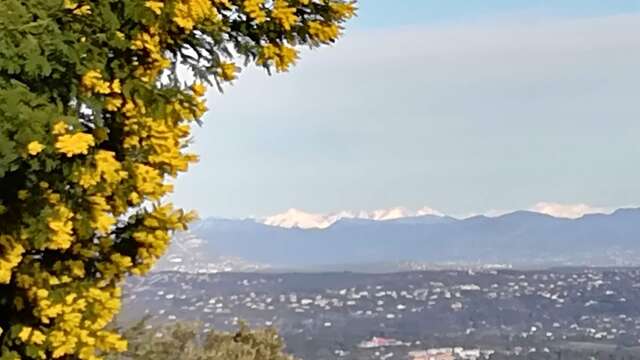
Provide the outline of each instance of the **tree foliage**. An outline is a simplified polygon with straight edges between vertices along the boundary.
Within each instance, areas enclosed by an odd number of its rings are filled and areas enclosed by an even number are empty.
[[[206,109],[202,99],[206,86],[234,80],[239,68],[253,63],[268,70],[285,71],[296,61],[299,45],[315,47],[337,40],[343,23],[355,13],[354,3],[345,0],[0,0],[0,359],[97,358],[103,353],[126,350],[126,340],[105,328],[120,308],[120,284],[129,274],[145,274],[165,251],[172,231],[183,229],[194,215],[174,208],[163,199],[172,189],[171,180],[198,159],[187,150],[191,126],[201,118]]]
[[[123,332],[129,344],[129,348],[126,352],[109,356],[106,360],[173,360],[177,359],[186,360],[295,360],[290,356],[284,353],[284,344],[281,338],[273,328],[267,328],[252,330],[245,324],[241,323],[238,330],[233,332],[211,331],[202,335],[202,327],[195,323],[182,322],[167,324],[158,328],[151,328],[146,326],[146,322],[142,321]]]

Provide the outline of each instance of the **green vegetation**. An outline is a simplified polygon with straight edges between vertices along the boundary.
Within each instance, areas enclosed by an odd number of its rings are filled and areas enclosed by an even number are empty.
[[[129,343],[129,348],[127,352],[110,356],[106,360],[173,360],[177,359],[186,360],[294,360],[283,352],[284,345],[282,340],[273,328],[252,330],[242,323],[236,332],[231,333],[212,331],[202,336],[202,329],[197,323],[173,323],[157,328],[147,328],[146,323],[143,320],[123,333]]]

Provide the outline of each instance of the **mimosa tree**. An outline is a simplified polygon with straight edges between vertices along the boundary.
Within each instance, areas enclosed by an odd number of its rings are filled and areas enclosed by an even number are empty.
[[[116,333],[104,329],[120,309],[121,283],[127,276],[145,274],[166,249],[173,231],[182,230],[194,216],[173,207],[163,199],[172,191],[171,180],[198,159],[186,149],[191,126],[203,116],[205,87],[234,80],[240,68],[251,64],[279,72],[286,71],[297,59],[299,46],[315,47],[333,42],[340,36],[342,23],[354,15],[355,5],[345,0],[0,0],[0,359],[96,359],[104,353],[126,350],[126,342]]]

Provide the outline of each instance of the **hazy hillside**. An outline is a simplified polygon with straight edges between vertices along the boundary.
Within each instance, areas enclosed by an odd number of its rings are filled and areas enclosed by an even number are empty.
[[[637,264],[640,251],[640,209],[623,209],[608,215],[587,215],[578,219],[564,219],[532,212],[520,211],[494,218],[481,216],[461,220],[431,215],[385,221],[354,219],[342,219],[326,229],[313,229],[285,228],[266,225],[250,220],[205,219],[193,225],[190,235],[201,240],[188,252],[199,255],[199,263],[208,258],[211,262],[223,256],[240,259],[246,263],[288,268],[307,268],[320,265],[412,262],[439,263],[506,263],[520,265],[622,265]]]

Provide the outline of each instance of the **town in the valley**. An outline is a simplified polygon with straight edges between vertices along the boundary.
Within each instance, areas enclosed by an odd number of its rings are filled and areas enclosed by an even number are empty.
[[[436,360],[459,359],[636,359],[640,351],[640,268],[591,269],[564,268],[548,270],[524,271],[485,269],[426,271],[385,274],[363,274],[346,272],[281,274],[261,273],[221,273],[194,274],[174,272],[155,273],[145,278],[132,278],[125,287],[125,312],[119,320],[122,324],[148,315],[148,327],[179,320],[197,321],[205,333],[211,329],[232,330],[242,320],[254,326],[275,326],[286,340],[288,351],[302,359],[388,359]]]

